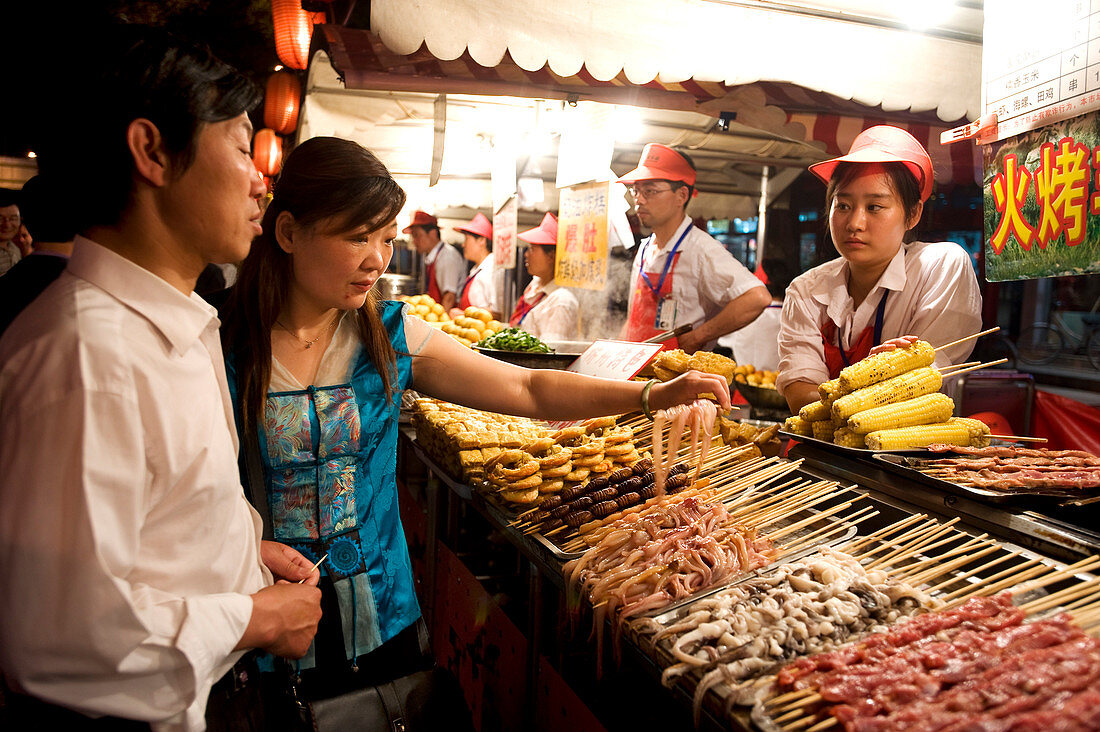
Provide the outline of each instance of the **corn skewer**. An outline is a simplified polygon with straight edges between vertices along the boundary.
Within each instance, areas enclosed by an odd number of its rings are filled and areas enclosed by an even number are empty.
[[[933,349],[937,352],[953,346],[1000,330],[999,326],[992,328],[957,340],[940,346]]]
[[[856,363],[842,369],[838,378],[839,386],[843,391],[850,392],[873,385],[922,367],[930,366],[935,361],[935,353],[931,345],[925,341],[919,340],[905,348],[899,348],[869,356]]]

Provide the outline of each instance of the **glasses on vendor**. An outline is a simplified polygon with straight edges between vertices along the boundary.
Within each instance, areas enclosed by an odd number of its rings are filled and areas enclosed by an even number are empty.
[[[663,193],[675,190],[677,186],[671,185],[667,187],[651,184],[631,186],[629,189],[635,199],[642,198],[648,199]]]

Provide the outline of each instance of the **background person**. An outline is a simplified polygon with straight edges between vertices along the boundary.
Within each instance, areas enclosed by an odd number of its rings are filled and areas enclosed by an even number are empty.
[[[260,519],[244,499],[237,471],[236,438],[214,310],[191,291],[205,263],[243,258],[258,227],[262,186],[251,163],[249,109],[261,99],[256,87],[205,51],[185,46],[153,28],[128,27],[96,36],[97,54],[80,56],[71,92],[57,98],[98,110],[54,142],[73,149],[41,150],[40,161],[65,161],[64,179],[82,195],[73,203],[80,231],[67,270],[17,317],[0,341],[0,658],[12,729],[223,730],[263,725],[258,686],[239,674],[251,668],[244,652],[257,647],[294,658],[309,648],[320,614],[317,574],[292,548],[261,540]],[[271,584],[273,575],[305,584]]]
[[[288,156],[264,219],[263,233],[254,244],[226,307],[223,334],[244,443],[262,463],[263,487],[275,537],[318,559],[328,551],[321,584],[325,612],[314,649],[302,661],[302,689],[308,699],[324,698],[410,672],[424,661],[413,645],[420,612],[398,507],[395,473],[400,395],[405,388],[479,409],[551,419],[570,419],[635,410],[640,403],[643,383],[592,378],[557,370],[530,370],[482,356],[408,313],[403,303],[378,300],[372,289],[389,264],[405,194],[376,156],[352,141],[317,136],[296,147]],[[648,399],[654,410],[694,400],[699,393],[714,392],[729,409],[729,391],[723,378],[691,371],[677,379],[653,386]],[[449,728],[452,721],[435,719],[425,729]]]
[[[777,386],[794,412],[819,398],[817,385],[838,376],[841,369],[881,349],[907,343],[918,337],[938,346],[977,332],[981,325],[981,293],[968,254],[961,246],[950,242],[927,243],[911,240],[933,186],[933,167],[927,152],[911,134],[893,126],[874,126],[857,135],[848,154],[810,166],[810,170],[827,184],[830,236],[841,257],[806,272],[793,281],[786,295],[779,338],[780,370]],[[937,367],[964,361],[975,345],[972,340],[937,353]]]
[[[411,224],[402,231],[409,235],[414,247],[421,256],[424,268],[423,277],[425,292],[444,308],[444,313],[449,311],[456,305],[458,295],[465,280],[466,266],[461,255],[455,248],[440,240],[440,231],[437,218],[418,209],[414,214]]]
[[[525,266],[533,278],[525,289],[512,314],[509,323],[512,327],[520,327],[542,340],[576,340],[579,336],[579,306],[576,296],[567,288],[559,286],[555,281],[555,269],[558,223],[553,214],[548,212],[538,227],[519,233],[517,237],[528,243],[525,254]]]
[[[712,349],[718,338],[741,328],[755,320],[772,300],[763,283],[737,261],[721,243],[693,225],[685,209],[694,193],[696,171],[690,158],[664,145],[649,143],[644,147],[638,167],[617,180],[632,187],[638,216],[642,224],[654,232],[642,244],[634,260],[631,273],[632,286],[627,320],[619,336],[625,340],[641,341],[684,324],[693,324],[693,329],[677,338],[665,341],[664,348],[680,348],[688,352]]]
[[[22,253],[18,244],[14,241],[18,235],[22,224],[22,220],[15,190],[0,189],[0,275],[4,274],[16,264],[22,257]]]
[[[473,306],[489,311],[494,319],[500,319],[501,315],[499,302],[504,272],[496,268],[492,250],[493,238],[492,223],[482,214],[478,212],[471,221],[455,229],[464,235],[463,254],[466,260],[471,262],[474,266],[463,282],[457,308],[451,312],[452,318],[463,314],[465,308]]]

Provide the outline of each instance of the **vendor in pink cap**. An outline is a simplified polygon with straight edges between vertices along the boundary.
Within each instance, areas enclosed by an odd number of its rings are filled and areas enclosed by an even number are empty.
[[[555,266],[558,231],[558,222],[554,215],[548,211],[538,227],[521,232],[517,236],[528,244],[525,254],[526,269],[533,276],[516,305],[509,322],[511,326],[521,328],[544,341],[573,340],[579,336],[579,305],[576,297],[569,289],[559,286],[555,281]]]
[[[939,346],[978,331],[981,326],[981,295],[968,252],[952,242],[927,243],[916,241],[913,233],[933,188],[933,167],[927,151],[908,132],[892,126],[874,126],[857,135],[847,155],[809,166],[811,171],[825,182],[831,239],[841,257],[806,272],[793,281],[785,298],[779,337],[780,371],[777,386],[794,412],[819,398],[817,385],[836,377],[842,368],[880,350],[887,350],[920,338]],[[975,344],[970,341],[937,353],[936,366],[964,361]]]
[[[495,320],[501,317],[499,301],[502,284],[503,271],[496,268],[492,251],[493,233],[492,225],[488,218],[478,212],[471,221],[454,229],[465,235],[463,254],[474,266],[464,280],[460,289],[457,307],[451,311],[452,318],[462,315],[466,308],[473,306],[489,311]]]
[[[619,336],[625,340],[640,341],[689,323],[694,328],[676,339],[665,340],[665,348],[680,348],[688,352],[712,349],[718,338],[741,328],[755,320],[772,300],[762,282],[737,261],[721,243],[693,225],[685,210],[694,193],[696,170],[689,157],[663,144],[645,144],[638,167],[618,180],[632,187],[638,218],[653,234],[642,243],[633,263],[628,318]]]
[[[462,257],[456,249],[440,239],[440,231],[437,218],[421,210],[416,210],[410,224],[402,230],[409,235],[413,246],[421,256],[424,267],[423,275],[424,291],[447,310],[455,305],[464,280],[466,267]]]

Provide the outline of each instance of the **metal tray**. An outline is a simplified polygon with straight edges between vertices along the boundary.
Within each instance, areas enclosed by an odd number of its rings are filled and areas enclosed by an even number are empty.
[[[535,369],[565,369],[580,356],[580,352],[573,353],[565,352],[543,353],[534,353],[518,351],[509,351],[473,346],[474,350],[484,355],[521,367]]]
[[[911,448],[895,450],[887,450],[877,451],[865,448],[856,448],[839,445],[812,437],[793,433],[780,429],[778,435],[794,440],[805,442],[839,454],[852,455],[857,455],[865,457],[871,457],[881,454],[900,454],[904,455],[925,454],[930,454],[926,448]]]
[[[1079,501],[1100,497],[1100,488],[1081,489],[1074,491],[1051,489],[1042,489],[1011,491],[999,491],[987,488],[963,485],[926,474],[920,468],[932,463],[932,459],[899,455],[875,454],[874,458],[907,477],[952,493],[976,498],[993,503],[1032,504],[1039,503],[1071,506],[1080,505]],[[945,458],[951,455],[944,453]]]

